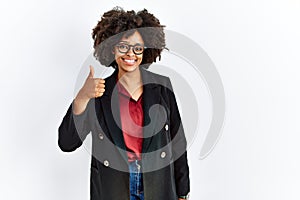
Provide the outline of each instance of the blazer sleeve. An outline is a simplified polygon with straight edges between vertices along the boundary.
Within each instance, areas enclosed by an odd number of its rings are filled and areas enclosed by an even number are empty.
[[[73,112],[73,105],[74,101],[72,102],[67,111],[58,129],[58,145],[62,151],[66,152],[70,152],[75,150],[82,145],[83,142],[90,131],[91,129],[90,123],[91,121],[89,119],[92,106],[93,99],[91,99],[88,103],[86,108],[84,112],[78,115],[74,115]]]
[[[167,92],[169,97],[170,115],[170,131],[172,142],[172,148],[173,158],[175,159],[174,164],[176,191],[178,196],[186,196],[190,191],[189,169],[187,157],[187,143],[180,115],[176,100],[170,80],[168,78],[167,87]]]

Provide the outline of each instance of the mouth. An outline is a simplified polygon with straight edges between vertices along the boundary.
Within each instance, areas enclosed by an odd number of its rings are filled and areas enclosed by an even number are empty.
[[[135,59],[122,58],[122,59],[126,64],[130,65],[134,65],[137,60]]]

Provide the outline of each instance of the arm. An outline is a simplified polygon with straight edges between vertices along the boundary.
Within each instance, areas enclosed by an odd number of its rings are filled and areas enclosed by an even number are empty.
[[[82,143],[90,131],[89,118],[88,110],[91,108],[92,100],[89,101],[87,107],[81,114],[77,115],[74,114],[73,110],[75,99],[72,104],[69,107],[66,114],[63,119],[61,124],[60,125],[58,130],[59,134],[58,143],[59,146],[62,151],[69,152],[73,151],[82,145]]]
[[[85,139],[91,128],[89,123],[92,121],[90,114],[93,108],[94,102],[94,97],[101,97],[105,90],[104,80],[99,78],[94,78],[94,68],[90,65],[90,72],[83,86],[78,93],[72,104],[70,106],[59,128],[59,137],[58,144],[62,151],[70,152],[81,146],[84,139]]]

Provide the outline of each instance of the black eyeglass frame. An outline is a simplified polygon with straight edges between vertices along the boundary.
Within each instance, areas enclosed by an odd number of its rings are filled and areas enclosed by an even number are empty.
[[[135,55],[139,55],[143,54],[145,50],[147,47],[143,45],[139,44],[132,45],[125,43],[121,42],[115,45],[116,48],[117,46],[118,51],[121,53],[125,54],[132,48],[133,51]],[[124,45],[129,47],[127,51],[121,51],[119,47],[122,45]],[[140,53],[136,53],[135,48],[136,47],[138,46],[143,48],[143,51]]]

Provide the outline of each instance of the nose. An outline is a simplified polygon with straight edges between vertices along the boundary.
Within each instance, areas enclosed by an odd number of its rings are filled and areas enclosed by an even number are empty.
[[[133,51],[133,46],[130,46],[126,54],[130,56],[134,56],[135,54]]]

